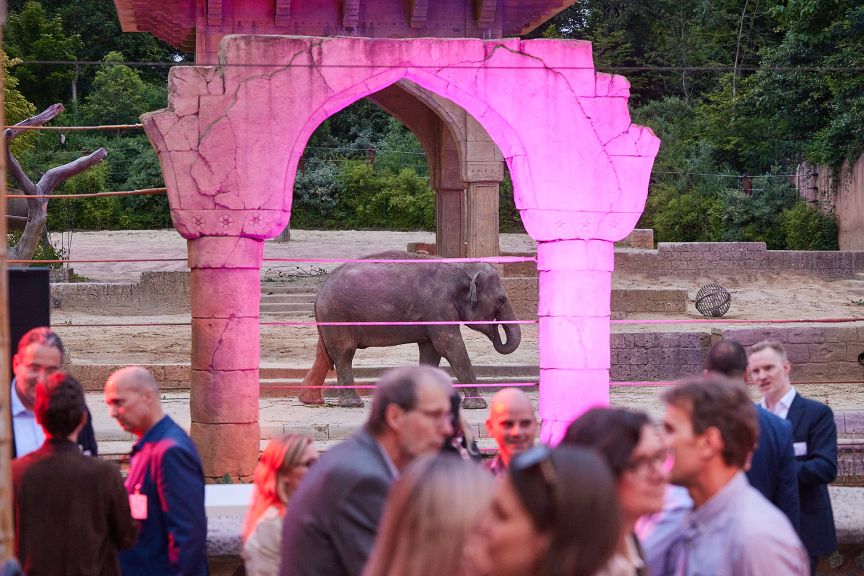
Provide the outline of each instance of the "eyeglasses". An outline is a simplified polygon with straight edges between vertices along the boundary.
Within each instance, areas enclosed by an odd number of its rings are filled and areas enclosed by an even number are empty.
[[[645,477],[650,471],[664,468],[670,456],[670,451],[664,447],[653,454],[631,459],[625,466],[625,470],[639,477]]]
[[[530,512],[538,529],[543,530],[553,523],[556,508],[555,503],[558,478],[552,459],[552,450],[544,444],[539,444],[513,457],[510,463],[509,471],[513,484],[526,507]],[[530,489],[530,478],[538,478],[542,483],[542,490]]]
[[[451,411],[442,409],[434,410],[426,410],[417,408],[415,411],[438,423],[451,423],[453,415]]]

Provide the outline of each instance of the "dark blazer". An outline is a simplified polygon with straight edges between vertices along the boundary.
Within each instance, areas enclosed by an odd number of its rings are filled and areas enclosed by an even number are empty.
[[[775,415],[761,407],[757,406],[757,411],[760,427],[758,446],[753,454],[751,468],[746,474],[751,485],[758,490],[773,504],[785,514],[796,531],[799,531],[800,511],[797,467],[794,454],[791,423]]]
[[[207,524],[204,502],[204,484],[202,467],[197,450],[188,435],[170,417],[165,416],[138,440],[132,451],[129,471],[125,484],[127,492],[131,494],[138,492],[147,497],[147,519],[141,521],[141,528],[137,543],[132,549],[121,552],[120,560],[123,576],[143,576],[177,574],[188,576],[207,575],[206,546]]]
[[[128,498],[117,465],[83,455],[75,444],[65,439],[48,439],[40,449],[12,462],[16,535],[16,553],[26,573],[32,576],[63,574],[96,574],[105,576],[119,574],[117,549],[133,546],[137,533],[137,528],[130,515]]]
[[[281,576],[327,576],[360,575],[371,551],[385,503],[394,477],[376,441],[365,428],[360,430],[331,450],[327,451],[305,476],[288,504],[283,529]]]
[[[92,422],[92,416],[87,406],[87,422],[79,434],[77,444],[83,452],[89,452],[89,456],[98,456],[98,447]],[[17,458],[17,450],[15,440],[15,431],[14,422],[10,411],[11,448],[11,456],[13,459]],[[12,388],[10,393],[15,394],[15,380],[13,377],[12,384]]]
[[[836,534],[831,504],[827,485],[835,479],[837,474],[837,434],[833,413],[829,407],[819,402],[804,398],[796,393],[787,416],[793,428],[793,442],[798,443],[806,443],[806,454],[796,457],[801,511],[800,522],[800,532],[801,538],[810,556],[819,556],[833,552],[837,546]]]

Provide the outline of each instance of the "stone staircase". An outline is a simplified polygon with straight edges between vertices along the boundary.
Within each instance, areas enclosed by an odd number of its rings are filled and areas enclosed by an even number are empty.
[[[287,314],[308,317],[314,317],[314,304],[317,292],[310,290],[308,286],[297,286],[289,284],[264,282],[262,285],[260,311],[261,315],[283,315]]]

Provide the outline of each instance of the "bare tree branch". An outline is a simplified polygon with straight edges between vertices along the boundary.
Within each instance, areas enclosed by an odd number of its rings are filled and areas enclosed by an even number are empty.
[[[5,130],[4,134],[7,142],[7,154],[10,172],[22,187],[25,194],[32,196],[50,195],[61,183],[102,161],[107,155],[106,149],[101,148],[88,155],[58,167],[50,168],[35,185],[9,150],[8,142],[25,130],[13,127]],[[47,221],[47,209],[49,198],[27,197],[29,218],[18,242],[9,251],[9,258],[15,260],[25,260],[32,259],[40,239],[44,234],[44,228]],[[62,104],[54,104],[39,114],[16,124],[15,127],[42,125],[53,119],[64,110]]]
[[[104,148],[100,148],[89,155],[68,163],[62,166],[52,168],[45,172],[37,185],[40,194],[46,195],[51,194],[56,187],[64,181],[84,171],[94,165],[102,161],[107,156],[107,152]]]
[[[57,103],[50,106],[36,116],[31,117],[16,124],[12,127],[5,130],[4,134],[8,142],[27,130],[25,129],[16,129],[16,127],[27,126],[41,126],[51,121],[64,111],[63,104]]]

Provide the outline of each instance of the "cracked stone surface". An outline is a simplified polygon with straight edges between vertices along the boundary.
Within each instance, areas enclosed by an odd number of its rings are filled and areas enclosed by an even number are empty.
[[[532,40],[322,38],[236,35],[223,38],[218,66],[173,68],[169,75],[169,108],[141,116],[165,172],[173,221],[179,233],[190,241],[191,268],[260,268],[261,240],[278,236],[289,220],[296,167],[311,134],[326,118],[357,100],[404,79],[460,105],[480,123],[504,155],[514,182],[514,200],[529,234],[537,243],[541,261],[540,300],[541,417],[545,423],[543,438],[554,442],[568,421],[592,405],[608,403],[610,289],[613,258],[612,243],[631,232],[644,208],[651,168],[660,143],[649,129],[631,124],[627,103],[630,85],[624,77],[594,71],[590,42],[542,39]],[[245,295],[240,289],[224,293],[220,318],[196,318],[193,322],[193,366],[211,371],[247,369],[258,364],[258,324],[236,316]],[[205,284],[193,291],[192,300],[208,296]],[[228,432],[207,431],[208,438],[222,438]],[[221,283],[217,272],[207,282]]]

